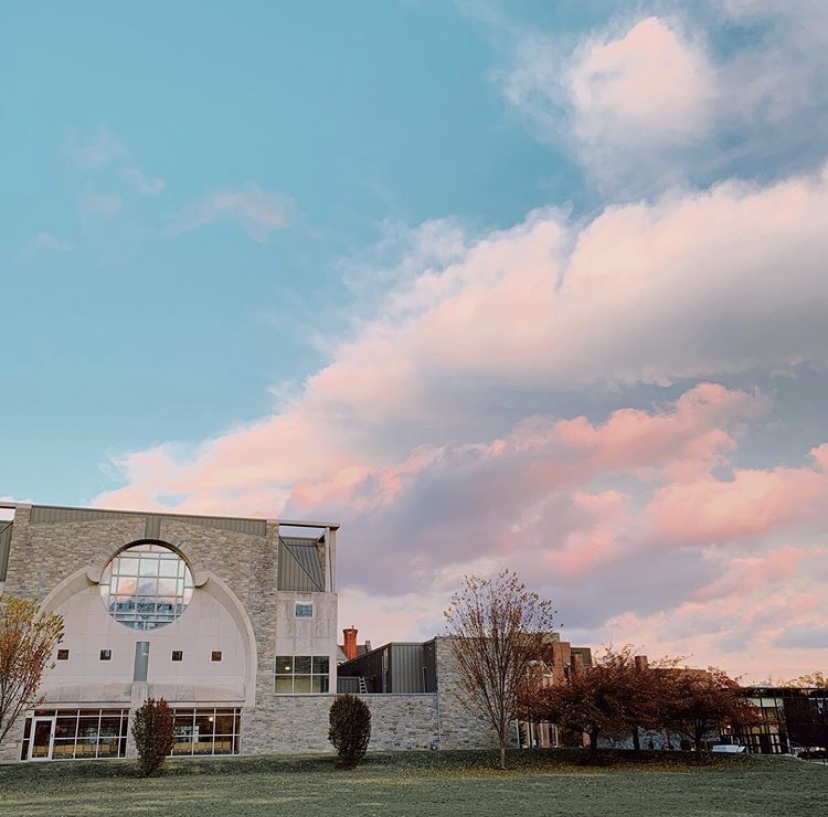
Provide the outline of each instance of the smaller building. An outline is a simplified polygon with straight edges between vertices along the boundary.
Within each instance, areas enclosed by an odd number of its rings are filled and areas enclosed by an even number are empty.
[[[497,743],[490,725],[475,717],[464,705],[462,689],[451,650],[450,637],[438,637],[425,642],[391,642],[375,649],[357,647],[355,628],[344,631],[344,643],[340,649],[347,656],[353,656],[339,665],[337,676],[337,692],[363,695],[382,727],[376,733],[380,741],[392,740],[388,748],[488,748]],[[592,653],[589,647],[573,647],[556,633],[549,633],[545,641],[544,654],[534,663],[546,683],[565,683],[571,672],[592,666]],[[540,747],[561,745],[557,727],[545,722],[515,723],[513,744]],[[399,743],[400,724],[392,727],[388,713],[406,710],[413,719],[406,725],[407,740],[419,735],[420,746],[405,746]],[[392,734],[385,736],[384,723],[389,724]]]
[[[793,753],[800,750],[828,746],[828,689],[813,687],[747,687],[743,692],[761,716],[761,723],[744,729],[733,729],[733,738],[754,753],[770,754]]]

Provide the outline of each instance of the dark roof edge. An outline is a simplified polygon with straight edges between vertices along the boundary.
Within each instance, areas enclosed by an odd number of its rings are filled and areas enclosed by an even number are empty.
[[[77,506],[49,505],[34,503],[0,501],[0,508],[13,510],[19,507],[41,508],[59,510],[96,511],[115,514],[138,516],[152,516],[206,519],[211,518],[244,521],[272,522],[281,526],[299,527],[338,530],[340,526],[339,523],[289,520],[276,518],[231,516],[210,514],[189,514],[170,511],[164,512],[152,510],[145,510],[141,511]]]

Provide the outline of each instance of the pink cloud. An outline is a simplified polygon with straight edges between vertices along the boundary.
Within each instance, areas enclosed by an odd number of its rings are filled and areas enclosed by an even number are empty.
[[[813,519],[814,512],[823,508],[828,497],[828,478],[810,469],[777,468],[770,470],[734,469],[732,480],[721,480],[707,474],[692,482],[668,485],[658,491],[646,513],[658,533],[670,540],[686,543],[712,542],[723,543],[770,532],[786,524],[803,523]]]
[[[594,143],[611,133],[613,139],[636,139],[645,143],[680,142],[706,134],[716,93],[714,72],[702,46],[689,40],[674,23],[655,17],[649,17],[638,22],[620,37],[594,41],[582,47],[575,58],[568,77],[569,92],[576,114],[575,130],[578,138],[597,149]]]
[[[699,592],[721,599],[714,587],[734,559],[763,558],[781,548],[820,543],[793,541],[795,536],[815,537],[820,504],[824,504],[828,445],[816,446],[807,463],[739,468],[740,446],[760,436],[772,403],[766,395],[699,380],[780,369],[790,371],[799,365],[824,366],[828,176],[821,174],[762,187],[731,184],[702,193],[682,192],[658,202],[610,208],[586,224],[572,224],[558,211],[538,211],[513,228],[473,241],[430,227],[414,259],[429,259],[422,269],[406,267],[372,316],[354,324],[351,336],[330,346],[330,361],[272,414],[189,448],[167,445],[123,455],[115,461],[126,484],[97,500],[108,507],[168,508],[183,512],[326,518],[342,521],[340,568],[344,591],[371,594],[379,586],[386,598],[423,594],[424,606],[439,611],[464,570],[516,566],[594,633],[615,617],[632,614],[644,621],[691,603]],[[683,382],[688,383],[680,397],[641,408],[645,385]],[[761,626],[759,616],[731,610],[734,637]],[[791,575],[791,586],[806,599],[822,584],[798,571]],[[584,396],[591,410],[552,411],[566,395]],[[772,580],[756,567],[756,595]],[[597,409],[609,401],[607,385],[619,410]],[[379,608],[365,615],[382,620]]]

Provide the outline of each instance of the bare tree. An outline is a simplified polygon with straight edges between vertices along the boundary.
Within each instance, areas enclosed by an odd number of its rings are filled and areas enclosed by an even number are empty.
[[[521,693],[533,662],[543,653],[543,636],[552,630],[554,614],[551,603],[528,590],[515,573],[507,570],[491,580],[468,575],[461,590],[452,597],[449,608],[445,613],[452,652],[458,667],[461,687],[465,695],[464,704],[469,711],[491,724],[497,736],[500,749],[500,766],[505,769],[507,744],[510,724],[520,712]]]
[[[51,662],[54,649],[63,638],[63,618],[59,614],[43,612],[37,603],[4,596],[0,598],[0,744],[4,740],[12,726],[23,711],[36,707],[42,700],[38,694],[44,671],[55,665]]]

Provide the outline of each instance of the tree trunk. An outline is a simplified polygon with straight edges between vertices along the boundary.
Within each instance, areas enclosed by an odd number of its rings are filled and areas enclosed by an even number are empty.
[[[600,733],[600,729],[594,729],[589,732],[590,742],[590,750],[593,755],[597,755],[598,747],[598,737]]]
[[[506,766],[506,745],[505,741],[501,741],[500,748],[500,769],[505,771],[507,767]]]
[[[633,744],[635,752],[640,752],[641,750],[639,731],[639,727],[635,726],[632,733],[633,740]]]

